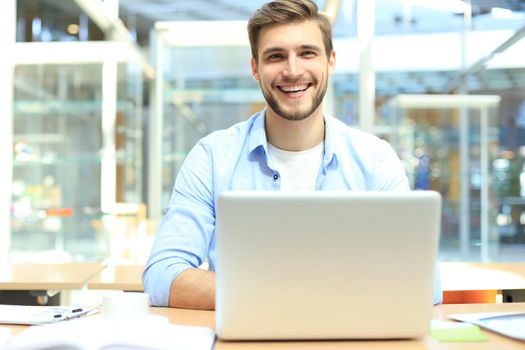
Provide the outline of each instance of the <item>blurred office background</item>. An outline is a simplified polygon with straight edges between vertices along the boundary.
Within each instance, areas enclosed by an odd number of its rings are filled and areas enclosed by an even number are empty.
[[[0,88],[2,170],[0,174],[0,259],[15,261],[111,261],[119,263],[145,263],[164,206],[168,202],[177,171],[192,145],[205,134],[246,119],[265,104],[249,70],[250,55],[244,22],[265,1],[261,0],[3,0],[0,5],[2,61]],[[525,0],[375,0],[317,0],[319,7],[333,16],[337,69],[331,81],[325,111],[352,125],[374,133],[392,143],[406,167],[413,189],[434,189],[444,195],[440,255],[442,261],[516,261],[525,259],[525,38]]]

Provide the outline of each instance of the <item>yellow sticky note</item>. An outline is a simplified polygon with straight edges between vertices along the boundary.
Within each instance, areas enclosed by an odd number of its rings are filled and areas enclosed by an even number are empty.
[[[430,334],[432,337],[440,342],[483,342],[487,340],[486,336],[482,332],[479,326],[468,323],[454,322],[432,320],[431,325],[431,329]]]

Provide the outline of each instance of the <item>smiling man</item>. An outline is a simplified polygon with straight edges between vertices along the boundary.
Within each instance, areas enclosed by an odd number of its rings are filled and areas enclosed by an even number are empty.
[[[251,65],[253,77],[258,82],[268,106],[244,122],[237,124],[226,130],[217,131],[201,139],[188,155],[177,177],[171,199],[159,228],[154,245],[143,276],[144,287],[154,305],[203,309],[215,309],[215,263],[216,259],[215,212],[218,195],[227,190],[264,190],[268,191],[325,190],[353,191],[358,190],[393,191],[408,191],[409,185],[403,167],[390,145],[374,136],[349,127],[336,119],[323,113],[323,102],[329,78],[335,67],[336,55],[333,50],[331,24],[311,0],[280,0],[266,3],[249,19],[248,30],[252,54]],[[438,273],[436,275],[434,303],[441,302],[441,292]],[[207,257],[211,270],[198,269]]]

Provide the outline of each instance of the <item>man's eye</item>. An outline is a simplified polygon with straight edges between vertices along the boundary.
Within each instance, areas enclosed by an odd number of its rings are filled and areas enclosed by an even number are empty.
[[[283,56],[280,54],[273,54],[269,55],[267,59],[270,60],[278,60],[282,58]]]
[[[303,56],[306,57],[314,57],[318,54],[314,51],[305,51],[304,53],[303,51]]]

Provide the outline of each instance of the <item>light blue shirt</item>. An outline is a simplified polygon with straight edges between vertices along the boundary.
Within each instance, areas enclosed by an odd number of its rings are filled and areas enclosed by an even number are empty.
[[[280,176],[268,154],[268,148],[265,130],[265,111],[263,110],[244,122],[238,123],[227,129],[214,132],[200,140],[188,154],[178,174],[172,195],[159,228],[143,277],[144,291],[150,294],[152,305],[168,306],[171,285],[175,278],[186,269],[198,267],[208,258],[210,270],[214,271],[216,262],[215,209],[219,194],[226,190],[280,190]],[[397,155],[388,143],[370,134],[351,128],[335,118],[325,116],[325,148],[321,166],[316,181],[316,190],[343,190],[410,191],[405,171]],[[442,297],[439,275],[436,271],[434,287],[434,303],[441,303]]]

